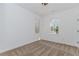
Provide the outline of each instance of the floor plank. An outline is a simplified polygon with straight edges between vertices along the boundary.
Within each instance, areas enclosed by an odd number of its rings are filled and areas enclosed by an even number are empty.
[[[19,47],[15,49],[10,50],[6,52],[0,54],[2,56],[79,56],[79,48],[72,46],[64,44],[62,44],[58,43],[45,40],[40,40],[33,42],[29,44]]]

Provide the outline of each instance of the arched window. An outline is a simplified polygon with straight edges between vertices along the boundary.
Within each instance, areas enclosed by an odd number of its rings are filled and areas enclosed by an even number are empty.
[[[52,19],[50,23],[50,26],[51,32],[56,33],[56,34],[59,33],[59,19]]]

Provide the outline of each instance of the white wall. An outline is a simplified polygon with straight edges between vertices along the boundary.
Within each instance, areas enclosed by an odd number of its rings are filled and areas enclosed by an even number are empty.
[[[79,19],[79,8],[73,8],[73,9],[58,13],[49,15],[42,18],[42,19],[37,15],[19,6],[15,4],[0,4],[0,52],[2,52],[10,49],[15,48],[24,44],[27,44],[33,41],[36,41],[39,37],[40,35],[41,39],[45,39],[51,41],[59,42],[60,43],[64,43],[72,45],[79,46],[77,43],[78,40],[79,42],[79,33],[76,32],[77,29],[79,29],[79,22],[75,21],[77,20],[78,17]],[[60,20],[60,26],[59,24],[60,29],[59,30],[59,34],[54,34],[50,32],[50,21],[54,18],[56,18]],[[36,34],[35,31],[35,20],[40,20],[40,26],[41,24],[40,30],[41,30],[39,34]]]
[[[65,11],[54,14],[49,15],[43,18],[44,22],[42,26],[44,27],[42,27],[43,29],[41,34],[41,38],[51,41],[55,41],[56,42],[68,44],[78,46],[79,48],[79,44],[76,42],[79,41],[79,33],[75,32],[77,31],[78,28],[79,30],[79,22],[76,20],[79,19],[79,8],[74,8],[66,11]],[[60,29],[59,30],[59,34],[54,34],[50,32],[50,21],[54,18],[56,18],[60,20],[60,26],[59,24]]]
[[[0,8],[0,15],[1,15],[0,18],[0,25],[1,29],[0,30],[0,37],[1,35],[0,40],[0,52],[1,52],[11,49],[15,48],[24,44],[26,44],[37,40],[39,35],[40,34],[36,34],[35,31],[35,27],[34,29],[35,25],[35,20],[37,20],[35,19],[40,20],[40,17],[37,15],[19,6],[15,4],[2,4],[4,5],[0,5],[0,7],[2,6],[4,7]],[[1,33],[1,32],[5,32],[3,33]]]
[[[2,40],[3,33],[4,29],[4,16],[3,18],[4,14],[3,15],[4,11],[3,4],[0,4],[0,39]]]

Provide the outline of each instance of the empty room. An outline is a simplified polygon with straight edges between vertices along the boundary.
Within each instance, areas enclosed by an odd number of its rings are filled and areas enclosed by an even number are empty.
[[[0,56],[79,56],[79,3],[0,3]]]

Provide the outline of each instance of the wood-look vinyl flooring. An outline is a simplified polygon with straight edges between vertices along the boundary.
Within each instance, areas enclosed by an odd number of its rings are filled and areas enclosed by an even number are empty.
[[[15,49],[10,50],[6,52],[0,54],[0,56],[79,56],[79,48],[72,46],[64,44],[57,43],[45,40],[39,40],[34,42],[33,42],[29,44],[27,44],[21,47],[19,47]]]

